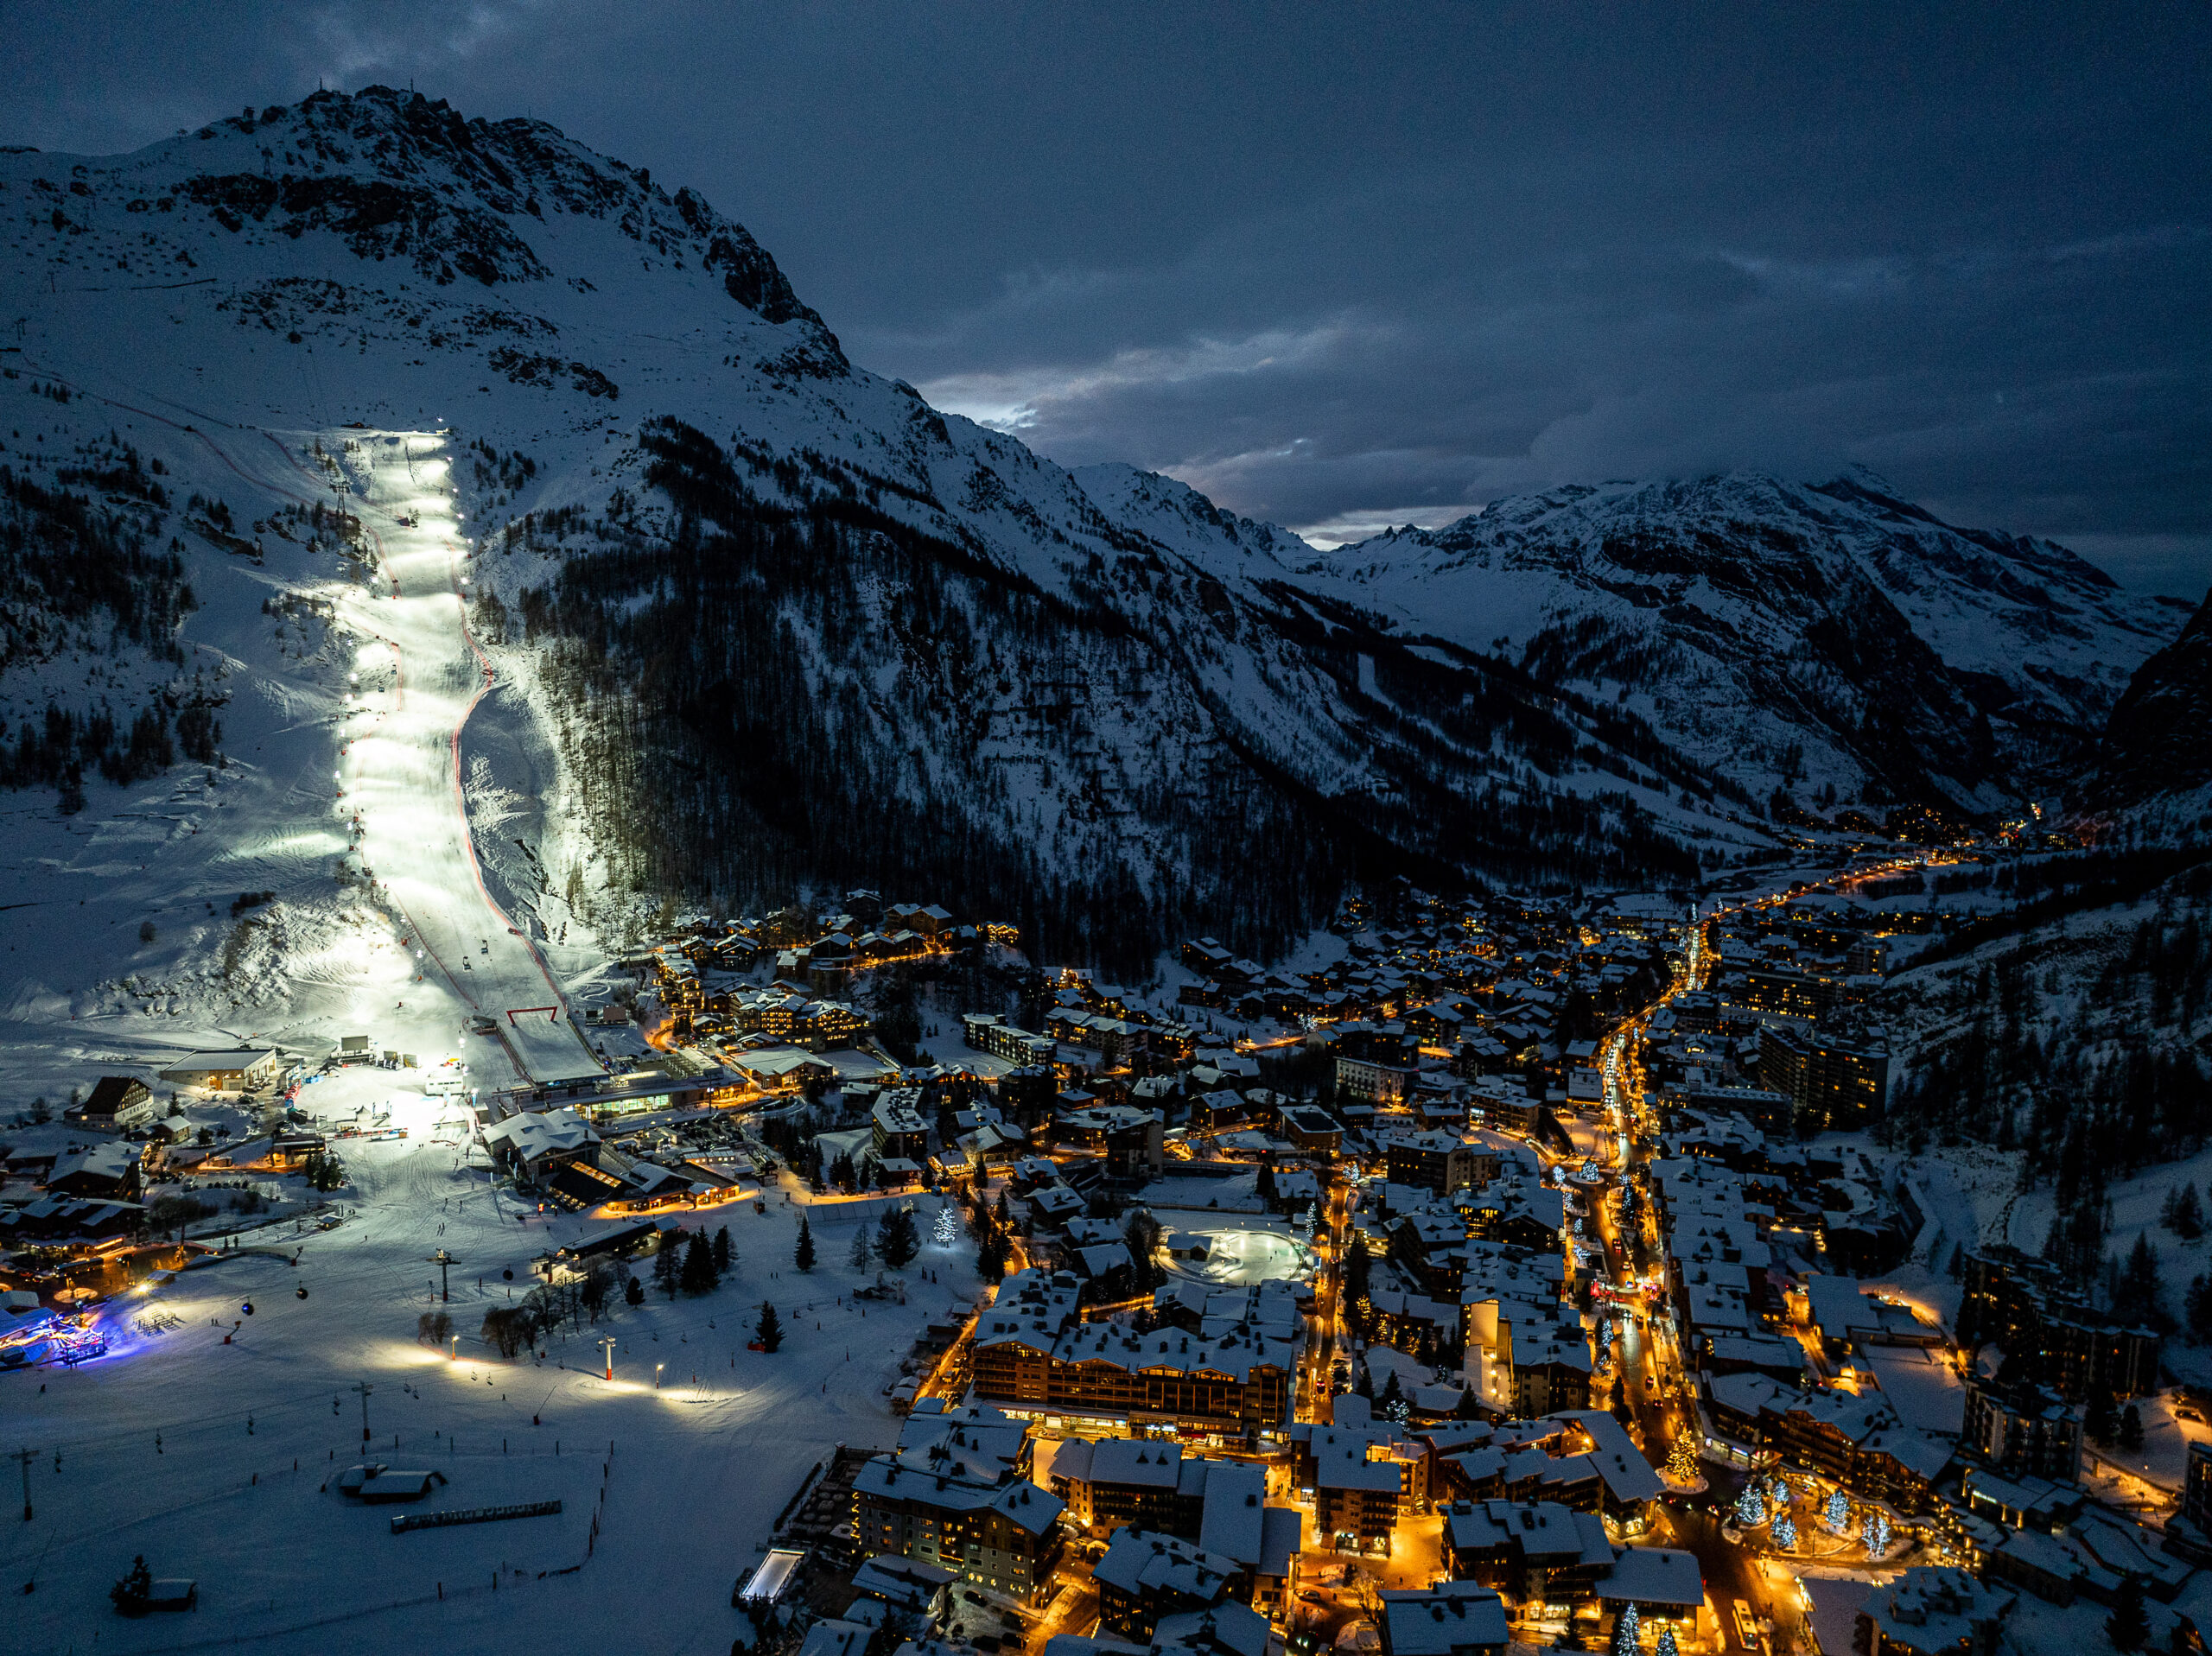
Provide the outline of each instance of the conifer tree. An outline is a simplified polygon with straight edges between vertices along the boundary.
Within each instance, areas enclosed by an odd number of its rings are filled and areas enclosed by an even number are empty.
[[[2116,1648],[2127,1653],[2140,1650],[2148,1639],[2149,1626],[2142,1583],[2139,1576],[2130,1573],[2123,1577],[2116,1596],[2113,1615],[2106,1621],[2106,1633]]]
[[[680,1268],[679,1283],[683,1291],[688,1296],[697,1297],[712,1291],[719,1283],[711,1244],[703,1234],[694,1234],[686,1247]]]
[[[1623,1608],[1617,1619],[1611,1647],[1612,1656],[1637,1656],[1640,1620],[1635,1604],[1631,1602]]]
[[[880,1226],[876,1246],[880,1258],[888,1268],[898,1271],[912,1261],[918,1251],[919,1243],[914,1215],[910,1209],[901,1208],[885,1216]]]
[[[1696,1477],[1699,1459],[1693,1431],[1683,1431],[1674,1438],[1665,1469],[1668,1476],[1679,1482],[1687,1482]]]
[[[781,1344],[782,1334],[779,1318],[772,1304],[763,1302],[756,1324],[755,1338],[766,1352],[774,1353]]]
[[[1864,1529],[1863,1539],[1869,1556],[1878,1558],[1886,1552],[1890,1539],[1890,1527],[1886,1514],[1877,1509],[1870,1514]]]
[[[2113,1400],[2109,1390],[2101,1387],[2091,1393],[2084,1426],[2085,1434],[2100,1447],[2110,1447],[2118,1424]]]
[[[2194,1240],[2202,1237],[2205,1229],[2205,1215],[2194,1183],[2185,1183],[2180,1187],[2171,1228],[2185,1240]]]
[[[794,1263],[797,1269],[803,1272],[810,1272],[815,1263],[816,1254],[809,1221],[805,1215],[802,1215],[794,1255]]]

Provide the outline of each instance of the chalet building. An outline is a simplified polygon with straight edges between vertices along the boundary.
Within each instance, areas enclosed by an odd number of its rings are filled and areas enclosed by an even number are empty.
[[[1164,1166],[1164,1129],[1158,1113],[1135,1105],[1087,1105],[1061,1108],[1056,1118],[1054,1133],[1056,1142],[1103,1152],[1109,1178],[1138,1178],[1155,1174]]]
[[[740,1079],[765,1092],[793,1094],[801,1092],[817,1082],[827,1083],[835,1080],[838,1073],[834,1066],[795,1044],[740,1051],[730,1056],[729,1068]]]
[[[1116,1637],[1149,1645],[1162,1620],[1205,1609],[1227,1600],[1239,1568],[1236,1561],[1210,1553],[1194,1542],[1170,1534],[1128,1526],[1118,1531],[1093,1571],[1102,1623]]]
[[[1170,1327],[1141,1334],[1128,1318],[1080,1322],[1080,1281],[1070,1272],[1049,1277],[1033,1268],[1007,1278],[994,1305],[980,1314],[972,1343],[973,1396],[1027,1418],[1058,1417],[1129,1425],[1165,1425],[1219,1436],[1251,1437],[1277,1431],[1288,1417],[1299,1340],[1296,1309],[1256,1290],[1235,1294],[1246,1305],[1243,1317],[1207,1317],[1208,1334]]]
[[[1020,1599],[1044,1587],[1059,1558],[1063,1501],[1025,1475],[1028,1450],[1025,1426],[996,1410],[976,1406],[945,1412],[939,1404],[909,1416],[896,1450],[876,1455],[862,1466],[854,1485],[853,1526],[858,1558],[892,1554],[938,1566],[982,1587]]]
[[[952,1584],[960,1578],[956,1572],[916,1559],[884,1552],[867,1560],[854,1572],[853,1585],[861,1596],[925,1622],[944,1614],[950,1605]]]
[[[131,1145],[106,1140],[81,1149],[73,1149],[57,1158],[43,1184],[48,1196],[110,1201],[134,1200],[141,1186],[141,1158]]]
[[[1300,1150],[1314,1155],[1332,1156],[1342,1151],[1344,1126],[1326,1111],[1311,1105],[1286,1105],[1279,1109],[1279,1128],[1283,1137]]]
[[[917,1088],[898,1088],[887,1090],[877,1097],[871,1112],[871,1148],[878,1163],[899,1159],[918,1164],[927,1160],[931,1126],[922,1109],[922,1091]]]
[[[1381,1104],[1394,1104],[1403,1101],[1414,1088],[1419,1070],[1414,1066],[1339,1054],[1336,1061],[1336,1082],[1339,1090],[1353,1098]]]
[[[725,1199],[735,1192],[740,1182],[729,1172],[700,1162],[677,1160],[672,1165],[632,1155],[603,1143],[589,1145],[582,1154],[552,1167],[543,1181],[547,1194],[558,1205],[572,1212],[603,1208],[610,1214],[644,1214]]]
[[[575,1109],[567,1107],[543,1112],[522,1112],[483,1129],[480,1139],[495,1163],[514,1172],[518,1178],[538,1183],[549,1178],[555,1169],[587,1154],[599,1144],[599,1136]]]
[[[1391,1183],[1418,1186],[1443,1196],[1471,1186],[1485,1186],[1498,1176],[1500,1163],[1497,1152],[1467,1142],[1456,1134],[1438,1131],[1393,1134],[1385,1143],[1387,1177]]]
[[[1283,1614],[1295,1596],[1297,1561],[1304,1544],[1304,1515],[1294,1508],[1266,1505],[1267,1469],[1250,1462],[1210,1462],[1198,1539],[1203,1550],[1236,1564],[1230,1589],[1232,1595],[1257,1612],[1271,1617]]]
[[[1157,1440],[1108,1438],[1094,1442],[1071,1437],[1058,1443],[1046,1476],[1051,1489],[1068,1501],[1067,1521],[1098,1538],[1126,1530],[1157,1533],[1193,1543],[1230,1565],[1225,1595],[1268,1615],[1287,1603],[1294,1589],[1296,1558],[1304,1541],[1302,1513],[1266,1505],[1267,1472],[1255,1464],[1185,1456],[1178,1444]]]
[[[1991,1656],[2002,1644],[2005,1623],[2018,1601],[2016,1593],[1985,1585],[1963,1569],[1922,1565],[1908,1570],[1896,1580],[1869,1593],[1857,1614],[1853,1648],[1866,1656]]]
[[[705,1007],[705,994],[696,961],[677,948],[664,945],[654,952],[655,989],[664,1005],[677,1018],[694,1016]]]
[[[136,1077],[102,1076],[82,1103],[70,1107],[63,1112],[64,1120],[89,1128],[122,1132],[150,1126],[159,1117],[161,1110],[147,1084]]]
[[[1798,1392],[1752,1374],[1736,1374],[1708,1380],[1706,1405],[1714,1425],[1746,1445],[1774,1450],[1784,1462],[1814,1473],[1866,1500],[1880,1500],[1906,1516],[1929,1512],[1936,1506],[1934,1487],[1954,1457],[1955,1446],[1950,1439],[1903,1425],[1883,1398],[1825,1390]]]
[[[1147,1025],[1096,1011],[1063,1007],[1055,1009],[1047,1018],[1047,1032],[1057,1041],[1098,1052],[1105,1064],[1120,1069],[1128,1065],[1149,1051],[1154,1031]]]
[[[66,1240],[93,1242],[131,1235],[146,1225],[146,1211],[135,1201],[75,1198],[48,1194],[21,1206],[0,1208],[0,1248]]]
[[[1404,1493],[1405,1475],[1395,1460],[1370,1458],[1366,1437],[1357,1434],[1350,1443],[1335,1443],[1336,1434],[1317,1430],[1313,1445],[1314,1502],[1318,1544],[1383,1554],[1389,1551]]]
[[[1446,1581],[1424,1589],[1385,1589],[1380,1593],[1380,1627],[1382,1656],[1503,1656],[1510,1636],[1510,1621],[1499,1595],[1473,1581]]]
[[[718,1013],[737,1034],[762,1035],[817,1054],[849,1047],[871,1027],[868,1018],[844,1000],[813,998],[799,983],[782,979],[765,988],[742,991],[715,1000]]]
[[[895,1456],[883,1454],[866,1463],[855,1480],[854,1529],[856,1549],[864,1556],[891,1552],[950,1570],[980,1586],[1015,1597],[1026,1597],[1047,1582],[1060,1551],[1059,1501],[1046,1490],[1010,1475],[988,1482],[957,1474],[903,1466]]]
[[[280,1068],[279,1054],[273,1049],[239,1049],[190,1053],[159,1072],[160,1078],[183,1086],[213,1091],[255,1091],[275,1082]]]
[[[1516,1602],[1580,1602],[1590,1596],[1599,1578],[1612,1569],[1613,1550],[1600,1517],[1551,1502],[1518,1503],[1496,1500],[1453,1502],[1444,1513],[1444,1546],[1454,1578],[1478,1583]]]
[[[1051,1488],[1066,1501],[1068,1521],[1102,1538],[1123,1526],[1193,1539],[1198,1534],[1210,1462],[1197,1457],[1185,1458],[1179,1444],[1140,1438],[1109,1438],[1095,1441],[1063,1439],[1053,1456],[1048,1480]]]
[[[1184,942],[1179,953],[1184,965],[1204,976],[1215,976],[1229,965],[1234,957],[1231,952],[1216,939],[1209,936]]]
[[[971,1013],[963,1015],[964,1045],[1016,1065],[1048,1065],[1052,1062],[1058,1044],[1049,1036],[1029,1033],[992,1014]]]
[[[910,931],[922,937],[933,939],[952,929],[952,915],[940,905],[896,904],[886,911],[882,920],[887,926]]]

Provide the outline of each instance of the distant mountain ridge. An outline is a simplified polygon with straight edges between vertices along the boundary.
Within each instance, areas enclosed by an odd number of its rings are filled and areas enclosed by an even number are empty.
[[[1814,485],[1752,474],[1567,487],[1504,500],[1439,530],[1397,530],[1326,554],[1306,580],[1364,603],[1409,629],[1510,651],[1545,681],[1622,695],[1690,758],[1786,786],[1833,783],[1847,796],[1929,795],[1976,811],[2060,787],[2145,654],[2172,634],[2184,606],[2126,594],[2101,571],[2055,543],[1956,528],[1897,498],[1867,473]]]
[[[855,365],[754,238],[703,200],[525,120],[483,122],[410,93],[373,88],[242,113],[121,158],[0,155],[0,295],[27,320],[22,362],[102,397],[246,432],[453,427],[467,520],[486,536],[474,612],[502,668],[559,753],[568,864],[605,891],[680,893],[747,905],[823,883],[929,891],[971,915],[1017,918],[1052,947],[1137,959],[1187,925],[1262,953],[1313,921],[1353,875],[1404,872],[1427,881],[1677,886],[1775,844],[1771,793],[1997,809],[2050,784],[2180,619],[2050,544],[1952,529],[1859,478],[1812,487],[1749,476],[1562,489],[1510,501],[1439,531],[1396,531],[1327,555],[1164,478],[1113,465],[1069,471]],[[169,493],[238,494],[238,478],[210,463]],[[250,540],[179,542],[219,561]]]

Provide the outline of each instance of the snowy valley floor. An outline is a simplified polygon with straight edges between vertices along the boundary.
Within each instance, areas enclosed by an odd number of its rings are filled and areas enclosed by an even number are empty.
[[[725,1652],[743,1622],[728,1601],[786,1499],[837,1443],[889,1445],[897,1432],[884,1395],[923,1325],[972,1300],[976,1285],[964,1250],[928,1245],[909,1272],[909,1303],[852,1306],[849,1224],[814,1209],[820,1265],[807,1277],[791,1268],[799,1211],[780,1190],[699,1216],[730,1228],[739,1262],[715,1295],[614,1308],[599,1326],[551,1338],[544,1359],[491,1360],[475,1332],[484,1311],[527,1291],[532,1257],[607,1226],[519,1214],[484,1170],[419,1132],[406,1142],[346,1144],[353,1183],[337,1203],[352,1215],[334,1231],[295,1237],[289,1221],[265,1234],[285,1258],[243,1253],[115,1307],[105,1323],[125,1338],[93,1364],[0,1374],[0,1443],[31,1449],[32,1523],[10,1518],[0,1537],[0,1581],[11,1596],[5,1647],[20,1652],[155,1651],[242,1636],[264,1650],[385,1652],[429,1644],[480,1649],[512,1639],[671,1652]],[[371,1459],[442,1473],[450,1482],[417,1506],[364,1507],[322,1485],[362,1455],[362,1383],[366,1382]],[[198,1580],[198,1612],[126,1621],[110,1609],[106,1589],[142,1552],[155,1575]],[[561,1514],[393,1535],[392,1514],[558,1498]],[[430,1254],[450,1250],[458,1361],[416,1342],[417,1317],[439,1307]],[[745,1349],[761,1300],[777,1304],[788,1339],[773,1355]],[[617,1336],[614,1381],[600,1377],[600,1335]],[[131,1325],[165,1310],[182,1325],[141,1336]],[[442,1107],[417,1098],[413,1112],[426,1120]]]

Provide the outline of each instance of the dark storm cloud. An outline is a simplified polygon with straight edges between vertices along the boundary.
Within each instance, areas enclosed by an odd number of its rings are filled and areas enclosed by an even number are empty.
[[[2211,219],[2200,105],[2208,57],[2202,8],[1914,10],[1877,16],[1577,8],[1214,9],[594,7],[546,3],[12,9],[0,138],[94,151],[123,149],[241,105],[296,98],[315,84],[414,83],[474,114],[530,113],[707,195],[753,227],[860,359],[1071,463],[1116,458],[1175,473],[1234,507],[1332,538],[1408,519],[1433,523],[1502,492],[1565,480],[1756,466],[1810,476],[1858,460],[1958,519],[2065,538],[2134,583],[2194,593],[2211,578]]]

